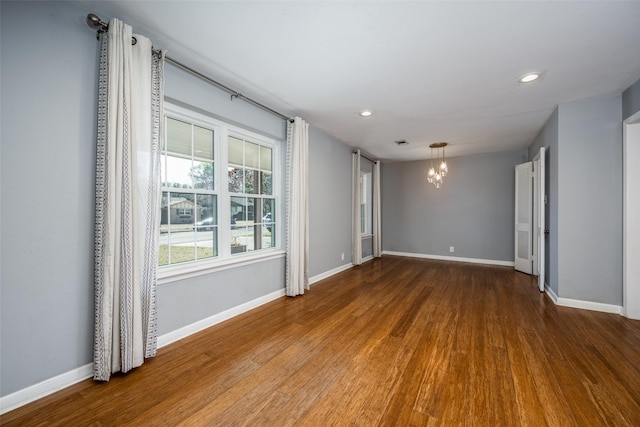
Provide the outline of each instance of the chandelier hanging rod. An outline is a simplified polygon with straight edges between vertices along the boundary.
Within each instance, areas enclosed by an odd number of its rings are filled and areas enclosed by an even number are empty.
[[[286,121],[293,122],[293,119],[278,112],[239,92],[212,78],[205,75],[177,60],[165,55],[165,60],[182,69],[225,91],[231,95],[231,100],[235,99],[241,99],[276,116],[277,116]],[[91,13],[86,16],[86,22],[89,27],[97,31],[98,35],[102,33],[108,32],[108,24],[101,20],[96,14]],[[160,50],[153,49],[153,53],[159,53]],[[135,44],[135,39],[134,37],[131,44]]]

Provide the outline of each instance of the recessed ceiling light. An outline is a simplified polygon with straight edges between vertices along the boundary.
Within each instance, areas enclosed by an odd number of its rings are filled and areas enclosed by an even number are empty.
[[[542,74],[543,73],[537,72],[531,72],[533,73],[528,73],[520,77],[518,80],[519,83],[527,83],[532,82],[540,78]]]
[[[373,113],[372,111],[368,110],[364,110],[359,113],[362,117],[368,117],[372,115]]]

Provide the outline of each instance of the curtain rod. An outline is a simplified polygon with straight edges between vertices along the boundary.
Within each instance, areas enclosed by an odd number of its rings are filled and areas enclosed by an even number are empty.
[[[283,119],[283,120],[293,122],[294,120],[270,108],[215,80],[184,64],[183,63],[165,55],[165,60],[190,73],[231,94],[231,100],[235,99],[241,99],[251,104]],[[102,21],[97,15],[91,13],[87,15],[86,22],[88,26],[96,30],[98,34],[103,33],[108,31],[108,24]],[[159,50],[154,49],[154,53],[159,53]],[[135,44],[135,37],[131,43]]]
[[[376,163],[379,161],[375,160],[374,160],[366,156],[361,153],[360,152],[360,156],[374,163]],[[353,154],[355,154],[359,151],[357,150],[353,150]]]

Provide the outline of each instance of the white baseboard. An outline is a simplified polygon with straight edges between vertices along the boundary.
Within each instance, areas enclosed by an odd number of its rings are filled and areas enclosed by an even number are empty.
[[[620,306],[602,303],[558,297],[552,289],[545,283],[545,290],[546,292],[554,303],[559,306],[582,309],[622,315],[624,307]]]
[[[282,289],[271,293],[247,302],[191,324],[158,337],[158,348],[163,347],[207,328],[217,324],[279,298],[285,295],[285,290]]]
[[[3,414],[63,389],[93,376],[93,364],[85,365],[0,398],[0,414]],[[166,346],[181,339],[255,308],[285,295],[285,290],[281,289],[253,300],[219,313],[158,337],[158,348]],[[312,284],[353,267],[353,264],[349,263],[310,278],[308,283]]]
[[[622,314],[622,307],[620,306],[602,303],[587,301],[570,299],[566,298],[558,297],[556,304],[560,306],[590,310],[608,313],[617,314]]]
[[[310,285],[315,283],[319,281],[334,275],[347,270],[353,267],[353,263],[349,263],[344,265],[343,265],[328,271],[319,274],[309,278],[309,283]]]
[[[558,298],[554,291],[549,286],[545,281],[545,291],[552,301],[557,305],[558,303]]]
[[[58,391],[77,383],[85,380],[93,376],[93,364],[88,364],[59,375],[0,398],[0,414],[3,414]]]
[[[93,377],[93,364],[88,364],[62,374],[0,398],[0,414],[3,414],[87,379]],[[184,327],[158,337],[158,349],[209,327],[222,322],[271,301],[284,296],[286,290],[282,289],[255,299]]]
[[[513,261],[491,260],[485,259],[469,258],[446,256],[436,255],[422,254],[402,252],[388,251],[384,251],[383,254],[388,255],[402,256],[406,257],[421,258],[459,262],[473,263],[494,265],[503,266],[513,266],[515,265]]]

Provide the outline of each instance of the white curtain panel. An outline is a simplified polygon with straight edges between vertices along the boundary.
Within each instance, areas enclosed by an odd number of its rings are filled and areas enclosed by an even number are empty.
[[[309,126],[303,119],[296,117],[293,122],[287,123],[286,176],[286,295],[291,297],[304,294],[305,289],[309,289],[308,269],[309,263],[309,224],[308,201],[308,130]]]
[[[373,217],[372,221],[373,229],[373,256],[378,257],[382,256],[382,247],[381,240],[382,242],[381,225],[381,191],[380,187],[381,177],[381,162],[379,161],[374,162],[373,175],[373,200],[372,211]]]
[[[112,373],[119,371],[126,372],[141,365],[146,357],[154,357],[157,347],[157,329],[155,296],[160,202],[160,153],[163,123],[163,73],[164,53],[153,53],[151,43],[146,37],[132,34],[131,27],[116,19],[109,21],[109,31],[103,36],[99,72],[95,234],[95,303],[94,380],[107,381]]]
[[[360,169],[361,155],[360,150],[355,150],[352,155],[352,262],[354,265],[358,265],[362,264],[362,253],[361,230],[361,196]]]

